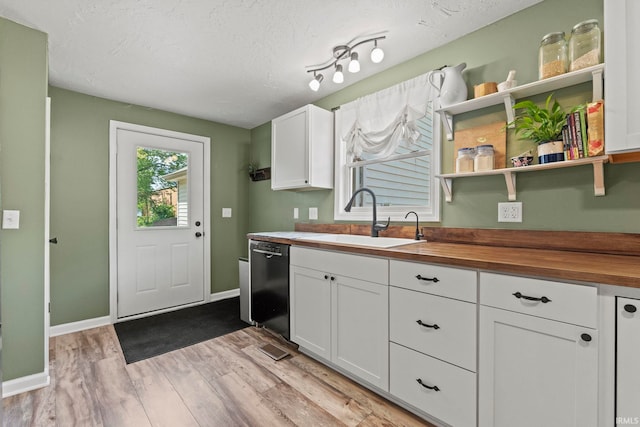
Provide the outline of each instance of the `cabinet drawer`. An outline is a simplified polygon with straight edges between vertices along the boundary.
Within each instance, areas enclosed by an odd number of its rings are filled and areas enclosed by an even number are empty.
[[[350,254],[346,253],[304,248],[293,246],[290,249],[290,264],[335,274],[386,285],[388,284],[388,260],[384,259]]]
[[[397,343],[470,370],[476,372],[476,304],[427,294],[395,287],[390,287],[390,340]],[[425,324],[420,326],[418,319]],[[424,325],[437,325],[437,328]]]
[[[418,263],[390,260],[390,285],[422,292],[473,302],[477,302],[477,276],[475,271]]]
[[[398,345],[390,343],[390,392],[407,403],[453,426],[459,427],[476,426],[476,374]],[[427,386],[436,386],[438,391],[429,389],[420,384],[418,380]]]
[[[583,285],[576,285],[539,279],[526,278],[483,272],[480,276],[480,304],[491,306],[540,317],[593,328],[597,328],[597,288]],[[542,298],[546,297],[548,302],[526,299],[529,298]]]

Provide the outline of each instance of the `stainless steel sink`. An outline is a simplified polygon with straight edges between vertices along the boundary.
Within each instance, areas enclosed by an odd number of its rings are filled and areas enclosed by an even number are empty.
[[[299,240],[303,240],[332,243],[345,244],[360,246],[383,248],[387,248],[409,244],[416,243],[416,240],[404,238],[382,237],[375,237],[360,235],[338,234],[323,234],[315,236],[305,236]]]

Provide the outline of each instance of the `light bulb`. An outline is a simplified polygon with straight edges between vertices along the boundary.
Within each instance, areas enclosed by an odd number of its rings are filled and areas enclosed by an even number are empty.
[[[309,83],[309,88],[313,91],[318,91],[321,83],[323,79],[323,75],[321,74],[317,74],[317,76],[314,72],[314,77]]]
[[[377,45],[377,40],[374,47],[371,52],[370,56],[373,63],[379,63],[383,60],[384,56],[384,51],[380,48]]]
[[[342,65],[338,64],[337,66],[336,64],[336,70],[333,76],[333,82],[339,84],[344,82],[344,75],[342,69],[343,69]]]
[[[354,73],[356,73],[360,71],[360,64],[358,60],[358,54],[357,52],[353,52],[352,54],[351,52],[351,59],[349,64],[348,67],[349,72]]]

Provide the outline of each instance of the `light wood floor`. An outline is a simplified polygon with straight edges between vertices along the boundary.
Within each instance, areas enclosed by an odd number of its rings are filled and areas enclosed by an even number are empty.
[[[389,426],[431,426],[422,420],[300,353],[287,347],[292,356],[276,363],[257,348],[269,341],[283,348],[267,331],[250,327],[231,334],[146,360],[126,365],[113,326],[107,326],[53,338],[50,342],[50,364],[51,386],[3,399],[4,426],[111,426],[115,427],[172,426],[358,426],[362,427]]]

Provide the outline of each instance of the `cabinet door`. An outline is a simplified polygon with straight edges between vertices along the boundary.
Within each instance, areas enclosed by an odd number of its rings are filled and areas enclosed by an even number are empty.
[[[286,115],[273,120],[272,125],[272,153],[271,184],[273,190],[281,189],[298,188],[308,186],[309,173],[308,112],[306,108],[301,108]]]
[[[636,0],[604,0],[604,14],[606,34],[604,38],[605,44],[605,74],[607,81],[611,83],[605,85],[605,148],[608,153],[640,150],[640,121],[636,119],[640,114],[640,81],[638,77],[640,70],[640,56],[637,51],[637,47],[640,42],[640,28],[637,24],[640,20],[640,3]]]
[[[301,267],[291,266],[290,271],[290,323],[290,332],[291,340],[316,355],[329,360],[331,356],[330,348],[331,342],[331,287],[328,274],[319,271]]]
[[[595,330],[564,323],[482,306],[480,310],[479,363],[479,427],[534,427],[545,426],[582,427],[597,426],[598,335]]]
[[[640,363],[638,363],[640,352],[640,300],[624,298],[617,298],[617,332],[616,401],[616,418],[622,418],[620,423],[624,424],[624,420],[630,420],[629,424],[638,424],[640,417]]]
[[[332,281],[332,305],[333,309],[332,326],[332,362],[384,391],[388,391],[388,286],[364,281],[342,276],[337,276]]]

